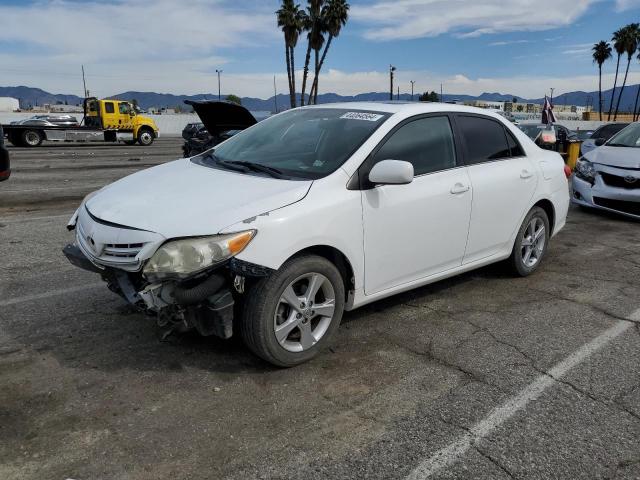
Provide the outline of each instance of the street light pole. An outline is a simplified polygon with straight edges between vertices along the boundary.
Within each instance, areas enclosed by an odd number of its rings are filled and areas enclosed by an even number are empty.
[[[414,101],[414,87],[415,81],[412,80],[410,81],[411,85],[411,101]]]
[[[550,96],[550,102],[553,106],[553,93],[555,89],[554,88],[550,88],[551,95]]]
[[[221,98],[221,81],[220,76],[223,71],[224,70],[220,70],[216,69],[215,71],[216,71],[218,78],[218,99],[220,102]]]
[[[390,100],[393,100],[393,92],[394,76],[394,72],[396,69],[397,68],[389,64],[390,82]]]

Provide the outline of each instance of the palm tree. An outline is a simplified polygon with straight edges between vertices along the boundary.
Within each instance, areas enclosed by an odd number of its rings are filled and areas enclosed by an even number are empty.
[[[613,45],[615,50],[617,54],[617,60],[616,71],[614,81],[614,85],[612,90],[607,121],[610,121],[613,108],[614,101],[620,63],[620,59],[625,50],[624,41],[625,29],[624,27],[614,32],[612,37]]]
[[[625,33],[623,39],[624,50],[627,54],[627,65],[623,82],[616,106],[614,117],[614,121],[616,120],[621,100],[628,76],[631,60],[638,47],[638,44],[640,40],[640,24],[636,23],[632,23],[624,27]]]
[[[612,57],[612,49],[610,45],[605,41],[600,41],[599,43],[595,44],[592,49],[593,53],[593,61],[598,64],[599,72],[599,120],[602,121],[602,109],[603,105],[602,94],[602,66],[606,60]]]
[[[313,98],[313,104],[317,103],[319,74],[323,65],[329,48],[334,38],[340,35],[341,29],[345,26],[348,19],[348,13],[350,6],[345,0],[329,0],[329,3],[323,8],[322,15],[324,18],[324,24],[329,35],[321,57],[310,93]]]
[[[308,32],[307,35],[308,42],[303,73],[301,100],[301,105],[304,105],[305,99],[306,84],[309,72],[309,65],[311,58],[311,51],[314,50],[316,58],[315,61],[316,71],[318,64],[318,53],[324,43],[324,30],[323,19],[321,14],[324,0],[308,0],[307,12],[305,13],[303,18],[304,30]]]
[[[291,108],[296,107],[295,76],[295,70],[294,53],[297,42],[302,29],[302,16],[303,12],[300,9],[300,5],[295,4],[293,0],[282,0],[281,8],[276,12],[278,25],[284,33],[286,61]]]

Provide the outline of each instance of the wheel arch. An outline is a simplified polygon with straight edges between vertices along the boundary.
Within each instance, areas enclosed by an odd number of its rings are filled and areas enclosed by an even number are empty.
[[[289,257],[286,261],[301,256],[311,254],[325,258],[336,266],[342,276],[345,288],[345,302],[349,304],[355,288],[355,273],[352,264],[346,255],[338,249],[332,246],[326,245],[314,245],[300,250]]]
[[[551,236],[553,234],[555,226],[555,221],[556,217],[555,208],[553,204],[550,200],[544,198],[537,201],[532,207],[539,207],[543,209],[548,216],[550,229],[549,235]]]

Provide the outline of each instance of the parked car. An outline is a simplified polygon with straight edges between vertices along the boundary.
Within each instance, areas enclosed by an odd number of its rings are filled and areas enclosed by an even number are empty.
[[[583,130],[578,129],[578,130],[574,132],[576,136],[577,140],[583,141],[583,142],[588,139],[592,136],[595,130],[589,130],[591,129]]]
[[[317,356],[336,332],[344,310],[351,310],[370,302],[498,261],[505,261],[516,275],[527,276],[540,267],[552,237],[564,226],[569,203],[569,188],[560,154],[538,148],[526,135],[501,116],[476,108],[440,103],[341,103],[288,110],[241,132],[203,154],[140,171],[87,196],[67,225],[76,232],[75,242],[64,249],[72,264],[99,273],[112,289],[132,304],[157,316],[159,324],[194,329],[204,335],[241,335],[249,349],[265,360],[279,366],[293,366]]]
[[[584,141],[580,148],[582,156],[601,146],[613,136],[630,124],[628,123],[611,123],[602,126],[596,129],[589,138]]]
[[[48,127],[55,126],[71,126],[69,127],[79,126],[79,122],[75,116],[67,115],[54,115],[44,114],[42,115],[36,115],[26,119],[11,122],[11,125],[27,125]]]
[[[572,182],[572,201],[581,206],[613,211],[633,218],[640,219],[640,123],[632,123],[611,138],[602,146],[585,154],[577,163]]]
[[[0,181],[7,180],[11,174],[9,153],[4,144],[4,135],[3,130],[0,124]]]
[[[538,141],[538,138],[543,131],[547,129],[547,125],[539,124],[520,124],[519,127],[525,134],[535,142]],[[553,124],[556,133],[556,137],[559,141],[563,138],[567,140],[573,140],[577,139],[577,134],[566,127],[560,124]]]
[[[257,123],[255,117],[244,107],[228,101],[197,101],[185,100],[185,103],[192,106],[202,121],[202,123],[190,123],[182,130],[182,136],[185,141],[183,145],[183,157],[191,157],[211,148],[242,130]]]

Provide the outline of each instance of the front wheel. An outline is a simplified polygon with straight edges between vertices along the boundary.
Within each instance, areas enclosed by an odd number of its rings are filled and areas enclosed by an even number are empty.
[[[153,131],[147,128],[143,128],[138,134],[138,143],[143,146],[148,146],[152,144],[153,142],[155,137]]]
[[[344,309],[344,284],[341,274],[335,266],[325,258],[312,255],[292,259],[270,276],[259,281],[248,290],[241,326],[243,338],[248,348],[259,357],[277,366],[290,367],[307,361],[316,356],[329,342],[339,326]]]
[[[540,264],[546,252],[549,243],[550,233],[549,221],[548,216],[542,208],[535,207],[530,210],[518,232],[510,258],[508,259],[508,263],[513,273],[519,276],[527,276],[534,272]]]

